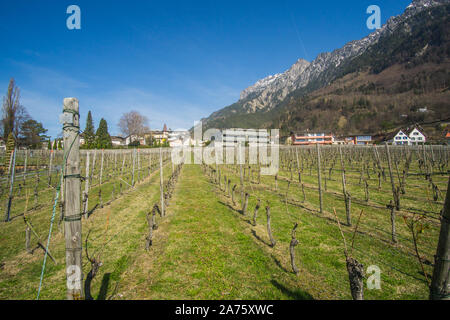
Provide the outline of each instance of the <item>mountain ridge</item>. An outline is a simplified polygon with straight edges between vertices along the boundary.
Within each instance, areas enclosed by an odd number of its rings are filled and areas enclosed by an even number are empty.
[[[403,14],[389,18],[386,24],[362,39],[348,42],[343,47],[330,52],[320,53],[311,63],[301,58],[285,72],[264,78],[242,91],[240,98],[236,103],[212,113],[208,118],[202,119],[206,127],[215,127],[220,128],[227,127],[231,120],[241,115],[245,117],[251,126],[260,126],[271,122],[270,117],[276,116],[273,111],[283,105],[292,94],[300,92],[306,94],[329,84],[341,75],[335,71],[351,61],[361,56],[371,47],[378,43],[381,38],[388,37],[394,33],[399,25],[403,24],[409,19],[423,11],[442,5],[448,4],[449,0],[414,0],[405,10]]]

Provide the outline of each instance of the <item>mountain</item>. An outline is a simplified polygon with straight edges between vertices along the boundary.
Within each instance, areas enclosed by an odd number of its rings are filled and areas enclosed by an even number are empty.
[[[325,106],[314,104],[316,98],[327,100],[327,111],[342,111],[344,99],[325,99],[324,95],[331,95],[332,90],[326,91],[327,86],[336,90],[338,81],[345,93],[360,96],[350,89],[357,85],[358,92],[366,95],[366,99],[370,105],[373,98],[395,106],[390,109],[390,113],[406,112],[403,121],[412,121],[402,104],[410,105],[412,100],[428,105],[440,101],[437,97],[435,102],[428,100],[436,94],[420,92],[421,86],[431,86],[443,81],[443,87],[448,89],[448,59],[450,51],[449,46],[449,0],[414,0],[405,10],[402,15],[390,18],[384,26],[362,39],[349,42],[345,46],[330,53],[321,53],[310,63],[301,58],[287,71],[260,80],[242,92],[239,101],[212,114],[202,121],[207,128],[225,128],[232,127],[255,128],[281,128],[285,133],[290,130],[322,129],[334,130],[333,123],[328,121],[317,125],[318,120],[310,121],[304,111],[313,114]],[[390,85],[403,82],[402,95]],[[341,120],[340,130],[359,130],[362,128],[343,126]],[[419,77],[418,83],[411,84],[410,76]],[[370,130],[377,131],[381,129],[381,121],[379,126],[371,126]],[[412,90],[416,90],[412,99],[407,93]],[[347,111],[343,116],[347,118],[354,116]],[[382,77],[390,77],[390,82],[385,82]],[[396,68],[397,72],[389,72],[389,68]],[[368,96],[370,89],[377,94]],[[444,99],[448,94],[448,90],[443,91]],[[389,101],[389,94],[395,101]],[[391,121],[391,125],[395,125],[397,121]],[[413,70],[420,71],[420,76]],[[346,101],[346,105],[354,103]],[[402,75],[409,78],[401,79]]]

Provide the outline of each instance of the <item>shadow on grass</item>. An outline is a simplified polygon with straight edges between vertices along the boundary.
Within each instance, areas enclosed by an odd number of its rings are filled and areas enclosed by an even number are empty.
[[[277,266],[285,272],[288,273],[292,273],[292,272],[283,267],[281,263],[275,256],[271,255],[272,258]]]
[[[252,234],[257,240],[270,247],[272,247],[271,243],[266,242],[266,241],[257,235],[255,230],[252,230],[251,232]]]
[[[108,290],[110,279],[111,273],[105,273],[102,279],[101,285],[97,299],[98,300],[106,300]]]
[[[284,286],[284,285],[280,283],[276,280],[271,280],[272,285],[279,289],[282,293],[286,295],[295,300],[314,300],[312,296],[307,292],[300,290],[301,289],[292,290]]]

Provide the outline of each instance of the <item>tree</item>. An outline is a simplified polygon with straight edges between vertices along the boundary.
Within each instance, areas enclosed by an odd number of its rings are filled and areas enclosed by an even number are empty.
[[[132,111],[123,114],[119,121],[118,125],[123,135],[128,136],[132,135],[139,136],[143,135],[145,132],[149,130],[148,125],[148,118],[142,115],[136,111]]]
[[[20,128],[22,123],[30,119],[30,118],[26,110],[20,103],[20,89],[16,86],[15,81],[12,77],[8,86],[7,95],[3,98],[2,117],[1,122],[3,129],[3,136],[6,140],[10,133],[13,133],[15,140],[19,135]]]
[[[112,148],[112,143],[111,138],[108,132],[108,128],[106,120],[102,118],[100,121],[99,126],[96,133],[96,137],[95,144],[96,148],[101,149],[105,149]]]
[[[86,125],[84,132],[85,146],[85,148],[90,149],[96,148],[95,147],[95,138],[96,138],[95,134],[95,130],[92,118],[91,111],[89,111],[87,116]]]
[[[57,140],[54,140],[53,147],[52,149],[55,150],[57,150]]]
[[[58,150],[62,150],[63,149],[62,146],[61,140],[58,140]]]
[[[20,133],[19,140],[19,144],[22,146],[27,147],[31,149],[37,149],[42,147],[42,143],[46,141],[49,137],[44,134],[48,131],[43,127],[42,123],[36,121],[32,119],[30,119],[22,123]]]
[[[15,148],[15,140],[12,132],[10,132],[6,143],[6,150],[4,162],[5,165],[8,166],[10,162],[11,156],[11,154]]]
[[[50,150],[52,149],[51,144],[51,139],[49,136],[48,145],[47,147],[49,151]]]

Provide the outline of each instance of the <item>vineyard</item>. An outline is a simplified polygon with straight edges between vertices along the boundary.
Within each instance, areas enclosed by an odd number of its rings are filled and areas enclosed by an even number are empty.
[[[392,147],[331,146],[327,147],[281,147],[279,172],[274,176],[263,176],[259,165],[249,164],[249,151],[247,147],[245,164],[174,164],[171,160],[171,149],[83,150],[79,154],[80,175],[64,174],[64,151],[19,151],[2,155],[1,206],[4,218],[0,226],[0,299],[54,299],[64,299],[66,295],[66,226],[75,219],[67,219],[63,181],[79,179],[83,290],[87,299],[350,299],[358,294],[367,299],[427,299],[441,223],[441,214],[448,186],[450,148],[441,146]],[[371,270],[380,270],[380,287],[367,289]],[[347,270],[349,260],[352,264],[354,274]],[[356,287],[350,290],[349,275]]]

